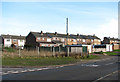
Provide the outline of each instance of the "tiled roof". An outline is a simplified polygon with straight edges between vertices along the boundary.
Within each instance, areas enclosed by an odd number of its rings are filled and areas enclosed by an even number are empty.
[[[61,43],[63,42],[54,40],[51,42],[56,43]]]
[[[120,39],[116,38],[105,37],[111,40],[116,40],[120,41]]]
[[[48,33],[50,32],[43,33],[43,34],[42,36],[40,32],[30,32],[36,37],[51,37],[49,38],[53,37],[57,37],[68,38],[66,37],[76,39],[78,38],[83,39],[101,39],[96,36],[88,35],[79,35],[69,34],[71,35],[56,33],[58,34],[52,33]]]
[[[2,36],[1,34],[2,38],[6,38],[17,39],[25,39],[25,36],[12,35],[6,35],[2,34]]]

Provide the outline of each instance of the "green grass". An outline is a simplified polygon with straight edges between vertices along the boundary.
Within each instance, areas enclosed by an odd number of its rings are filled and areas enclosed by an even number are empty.
[[[86,60],[95,59],[99,59],[100,57],[101,56],[94,55],[90,55],[87,57],[82,58]]]
[[[25,58],[16,57],[12,58],[8,57],[4,57],[6,58],[2,58],[2,66],[19,67],[17,66],[45,66],[56,65],[60,65],[74,63],[80,61],[80,58],[76,59],[75,57],[54,57],[56,58],[52,57],[23,57]],[[87,60],[94,59],[99,58],[99,57],[95,55],[91,55],[88,57],[81,58],[84,60],[89,59]]]
[[[39,58],[35,57],[37,58],[33,57],[22,58],[16,57],[18,58],[3,58],[2,61],[2,65],[5,66],[41,66],[56,65],[67,64],[76,62],[79,60],[71,57],[65,57],[61,58],[63,57],[55,58],[51,57],[47,58],[48,57],[43,58]]]
[[[4,49],[8,52],[15,52],[15,49],[6,47]]]
[[[114,52],[120,52],[120,49],[116,49],[118,50],[114,50]]]
[[[112,52],[103,52],[110,56],[114,55],[118,55],[118,53]]]

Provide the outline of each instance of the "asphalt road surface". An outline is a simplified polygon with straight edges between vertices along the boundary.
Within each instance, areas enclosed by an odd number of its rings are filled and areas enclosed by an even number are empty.
[[[113,56],[113,58],[108,60],[96,61],[83,64],[78,64],[70,66],[67,66],[55,68],[42,70],[36,71],[26,72],[18,73],[14,73],[2,75],[2,79],[5,80],[90,80],[95,82],[101,80],[118,80],[119,78],[118,76],[119,70],[118,66],[120,63],[118,59],[118,56]]]

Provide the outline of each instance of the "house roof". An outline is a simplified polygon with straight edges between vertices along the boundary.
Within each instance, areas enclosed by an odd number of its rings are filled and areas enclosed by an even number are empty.
[[[56,43],[50,42],[38,42],[36,43],[48,44],[54,44]]]
[[[49,38],[53,37],[57,37],[68,38],[66,37],[76,39],[76,38],[83,39],[101,39],[97,37],[98,36],[86,35],[79,35],[69,34],[71,35],[56,33],[58,34],[47,32],[42,34],[39,32],[30,32],[36,37],[51,37]]]
[[[58,43],[63,43],[61,41],[53,40],[52,42],[57,44]]]
[[[80,45],[68,45],[66,46],[73,47],[82,47],[81,43]]]
[[[120,39],[116,38],[104,37],[107,38],[110,40],[115,40],[120,41]]]
[[[25,39],[25,36],[21,36],[20,34],[20,36],[16,35],[8,35],[2,34],[2,36],[1,34],[2,38],[6,38],[17,39]]]

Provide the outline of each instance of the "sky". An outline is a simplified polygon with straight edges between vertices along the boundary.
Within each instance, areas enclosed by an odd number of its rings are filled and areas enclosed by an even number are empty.
[[[118,2],[2,2],[2,22],[0,22],[1,27],[0,28],[0,34],[10,34],[23,35],[27,36],[30,31],[36,32],[40,32],[41,30],[44,32],[51,32],[66,33],[66,18],[68,18],[68,22],[69,30],[68,29],[69,34],[78,34],[76,33],[87,35],[92,35],[94,34],[100,38],[103,39],[103,37],[113,37],[118,38]]]

